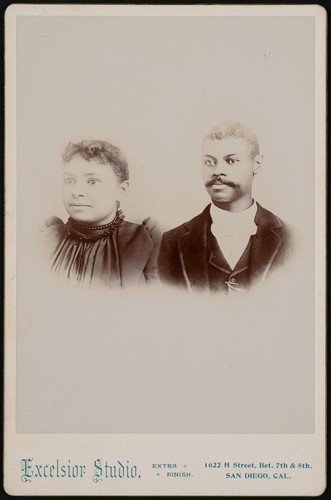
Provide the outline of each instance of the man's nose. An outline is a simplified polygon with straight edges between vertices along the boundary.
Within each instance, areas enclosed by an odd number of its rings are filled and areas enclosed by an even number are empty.
[[[214,167],[214,172],[213,170],[214,175],[222,175],[227,176],[228,174],[228,169],[229,167],[227,163],[223,161],[224,162],[217,162],[215,166]]]

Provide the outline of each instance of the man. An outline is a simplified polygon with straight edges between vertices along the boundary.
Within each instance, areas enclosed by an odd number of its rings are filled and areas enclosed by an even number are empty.
[[[158,261],[160,277],[163,282],[185,287],[189,290],[221,291],[228,293],[233,291],[244,292],[261,283],[277,268],[285,263],[291,246],[291,236],[289,226],[276,216],[256,203],[252,196],[252,183],[261,166],[263,158],[260,152],[258,140],[254,133],[246,126],[237,122],[225,122],[216,126],[209,131],[202,145],[202,177],[212,202],[200,215],[163,235]]]

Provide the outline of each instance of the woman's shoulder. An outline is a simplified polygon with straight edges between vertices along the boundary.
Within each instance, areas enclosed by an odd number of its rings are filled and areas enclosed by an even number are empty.
[[[45,220],[40,228],[41,233],[42,232],[53,232],[62,231],[64,228],[65,224],[59,217],[55,216],[50,216]]]
[[[158,223],[156,219],[152,217],[148,217],[141,222],[143,226],[149,234],[153,241],[156,246],[159,246],[161,241],[162,234]]]
[[[143,220],[141,224],[146,228],[146,230],[151,232],[159,228],[158,224],[156,219],[152,217],[147,217],[147,218]]]
[[[54,228],[59,226],[64,225],[64,223],[59,217],[55,216],[49,216],[44,222],[42,227],[41,228],[42,231],[50,227]]]
[[[124,220],[122,224],[123,229],[127,228],[132,231],[142,231],[148,234],[149,237],[153,240],[154,244],[159,245],[161,238],[161,231],[158,223],[156,219],[152,217],[148,217],[140,222],[132,222]]]
[[[59,217],[55,216],[49,216],[44,222],[40,228],[40,231],[43,238],[50,243],[55,243],[66,234],[65,224]]]
[[[160,232],[159,224],[158,224],[157,220],[153,217],[148,217],[140,221],[133,222],[127,221],[123,221],[124,223],[129,225],[133,227],[141,228],[145,229],[148,233]]]

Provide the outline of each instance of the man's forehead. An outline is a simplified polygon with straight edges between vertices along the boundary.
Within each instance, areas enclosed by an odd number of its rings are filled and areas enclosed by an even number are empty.
[[[232,154],[245,155],[250,153],[250,149],[249,145],[245,139],[233,137],[229,137],[221,140],[213,139],[207,139],[203,142],[202,147],[202,152],[204,155],[219,156],[223,157]]]

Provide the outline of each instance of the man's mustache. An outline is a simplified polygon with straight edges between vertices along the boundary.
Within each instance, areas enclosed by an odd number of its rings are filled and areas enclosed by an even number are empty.
[[[238,184],[226,179],[224,179],[220,176],[213,176],[210,180],[205,183],[205,186],[208,187],[215,185],[226,185],[233,188],[237,188],[239,187]]]

